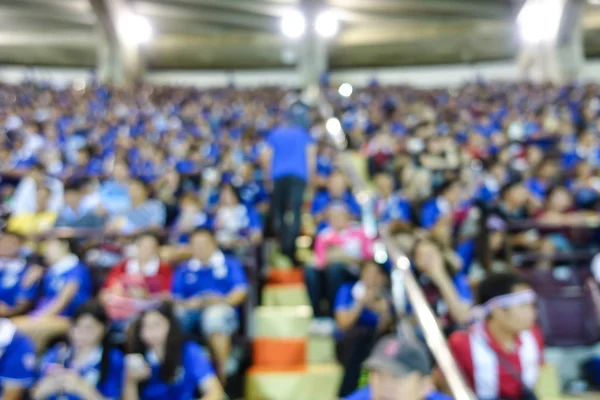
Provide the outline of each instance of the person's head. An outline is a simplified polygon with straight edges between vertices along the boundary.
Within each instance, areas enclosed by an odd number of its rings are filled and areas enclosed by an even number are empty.
[[[24,242],[24,238],[20,234],[13,232],[5,232],[0,235],[0,257],[13,258],[18,258],[22,246]]]
[[[182,212],[188,214],[196,213],[201,210],[201,206],[200,201],[197,195],[193,192],[185,192],[179,200],[179,206]]]
[[[91,149],[85,146],[77,150],[77,164],[81,166],[87,165],[89,162],[91,158]]]
[[[208,263],[212,255],[218,250],[218,246],[214,236],[210,230],[203,228],[199,228],[190,234],[190,244],[192,249],[192,253],[193,257],[197,259],[203,263]]]
[[[45,241],[44,258],[47,263],[51,265],[54,264],[70,254],[72,254],[72,247],[71,242],[67,239],[55,237],[54,238],[50,238]]]
[[[47,209],[49,200],[50,200],[51,195],[51,191],[50,190],[47,186],[41,185],[39,187],[38,185],[36,192],[36,196],[37,210],[39,211],[43,211]]]
[[[460,200],[461,194],[461,185],[459,180],[455,179],[444,182],[439,188],[438,191],[438,196],[445,198],[451,205],[455,205]]]
[[[227,207],[232,207],[238,205],[241,201],[238,189],[230,183],[225,183],[220,186],[219,205]]]
[[[165,302],[155,309],[150,309],[142,312],[138,319],[133,323],[130,333],[128,348],[128,353],[139,354],[145,355],[150,349],[165,355],[160,370],[160,376],[163,381],[170,382],[175,377],[182,362],[182,357],[184,338],[172,304]]]
[[[511,182],[502,187],[500,193],[500,197],[504,203],[512,207],[522,207],[526,204],[528,197],[528,192],[525,186],[521,180],[516,182]]]
[[[29,171],[29,175],[37,184],[41,184],[42,181],[46,175],[45,168],[41,163],[36,162],[31,166]]]
[[[330,195],[335,196],[333,197],[338,197],[344,194],[348,189],[346,178],[341,171],[334,171],[330,176],[328,180],[327,189]]]
[[[552,159],[546,159],[540,163],[537,172],[537,176],[542,179],[547,180],[555,180],[559,173],[558,164]]]
[[[328,207],[327,212],[327,220],[330,227],[337,231],[339,231],[347,228],[350,221],[350,216],[347,205],[341,202],[334,202]]]
[[[375,180],[375,185],[379,194],[382,196],[386,197],[392,194],[394,190],[394,180],[392,176],[388,173],[378,173],[375,177],[374,182]]]
[[[360,279],[367,288],[374,288],[372,289],[382,288],[386,283],[386,272],[384,266],[377,263],[373,260],[368,260],[363,263],[361,268]]]
[[[506,167],[503,163],[499,162],[493,164],[490,168],[490,173],[498,182],[502,184],[506,180],[507,176],[507,171]]]
[[[434,265],[446,264],[445,263],[442,251],[439,245],[431,239],[425,238],[416,242],[413,248],[412,259],[413,264],[417,272],[427,274],[433,264]]]
[[[112,172],[112,175],[114,179],[120,182],[126,182],[129,180],[130,176],[130,170],[128,165],[126,161],[122,160],[118,160],[120,161],[115,162]]]
[[[553,188],[548,192],[546,204],[546,208],[549,210],[559,212],[565,212],[572,208],[574,204],[574,200],[573,197],[567,188],[563,186],[559,186]]]
[[[241,166],[239,170],[239,175],[241,179],[245,182],[251,181],[254,180],[255,169],[253,164],[249,162],[244,162]]]
[[[153,233],[149,232],[145,232],[138,235],[135,240],[136,258],[139,260],[147,261],[153,258],[158,256],[159,245],[159,241],[157,236]]]
[[[129,179],[129,195],[133,204],[138,205],[144,203],[148,199],[149,195],[149,187],[145,182],[140,179]]]
[[[534,325],[536,318],[536,311],[534,302],[527,298],[524,299],[522,303],[519,303],[518,298],[514,297],[517,301],[507,305],[507,303],[502,304],[502,300],[506,300],[508,295],[515,294],[524,293],[532,289],[531,287],[517,275],[512,273],[491,274],[479,284],[478,291],[478,302],[480,305],[491,304],[490,300],[496,299],[497,305],[490,308],[487,315],[488,321],[492,322],[505,331],[515,335],[524,330],[530,329]]]
[[[81,199],[83,195],[83,183],[79,181],[74,181],[65,185],[64,192],[64,198],[65,202],[71,209],[76,210],[79,206]]]
[[[415,341],[405,340],[400,340],[396,337],[390,335],[379,340],[365,363],[365,367],[369,370],[369,381],[373,400],[424,400],[433,388],[433,384],[430,376],[431,372],[431,365],[428,354],[423,345]]]
[[[110,324],[110,320],[103,306],[98,302],[94,301],[90,301],[78,308],[71,319],[72,323],[69,333],[69,340],[71,345],[76,349],[90,349],[103,345],[106,341]]]

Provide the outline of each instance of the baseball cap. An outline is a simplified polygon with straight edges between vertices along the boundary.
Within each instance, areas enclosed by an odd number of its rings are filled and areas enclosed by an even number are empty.
[[[399,375],[405,375],[414,372],[418,372],[424,375],[429,375],[431,371],[431,363],[427,352],[423,345],[417,342],[410,340],[399,340],[395,335],[389,335],[379,340],[364,365],[368,369],[390,372]]]

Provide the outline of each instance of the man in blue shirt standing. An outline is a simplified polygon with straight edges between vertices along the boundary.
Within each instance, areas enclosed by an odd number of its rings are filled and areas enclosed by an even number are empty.
[[[267,138],[266,143],[267,145],[263,157],[266,180],[271,179],[273,186],[273,192],[271,206],[274,232],[279,238],[282,253],[295,261],[295,241],[300,232],[301,224],[301,211],[306,185],[314,175],[316,167],[316,149],[309,133],[310,121],[310,108],[301,102],[295,102],[289,109],[286,118],[286,123],[272,131]],[[288,225],[284,217],[288,207],[294,216]]]
[[[451,400],[451,398],[434,390],[433,384],[430,376],[432,368],[430,360],[425,348],[417,341],[401,340],[394,336],[386,336],[379,341],[365,363],[365,367],[369,369],[369,385],[348,396],[343,400]]]

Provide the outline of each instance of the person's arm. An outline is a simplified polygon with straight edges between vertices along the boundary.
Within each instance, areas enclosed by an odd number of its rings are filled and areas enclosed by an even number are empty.
[[[306,150],[307,164],[308,182],[312,182],[316,175],[317,159],[317,148],[312,142],[307,146]]]
[[[267,140],[264,146],[262,151],[259,157],[260,164],[263,171],[263,175],[266,182],[271,182],[272,177],[271,176],[271,168],[273,152],[272,148]]]
[[[14,386],[6,385],[6,383],[3,387],[3,394],[2,399],[5,400],[20,400],[24,399],[24,395],[27,389],[23,388]],[[33,398],[37,400],[36,396]]]
[[[226,303],[234,307],[236,307],[244,303],[247,297],[248,292],[247,289],[243,288],[239,288],[231,291],[225,298]]]
[[[352,327],[358,320],[365,307],[371,295],[367,291],[360,299],[355,301],[353,298],[352,289],[352,285],[345,285],[340,287],[336,295],[334,307],[334,316],[337,324],[342,331],[344,331]]]
[[[205,379],[200,386],[200,390],[205,394],[201,398],[201,400],[223,400],[223,389],[221,384],[216,376],[212,376]]]
[[[315,264],[316,268],[321,268],[325,266],[327,261],[327,244],[326,240],[322,234],[317,234],[314,244]]]
[[[462,299],[454,283],[443,267],[440,270],[430,275],[430,277],[440,292],[442,297],[448,306],[450,316],[456,323],[461,324],[467,323],[469,320],[469,313],[471,306],[470,304]]]
[[[89,383],[84,379],[75,371],[69,370],[65,370],[64,384],[65,392],[72,394],[80,398],[88,400],[107,400],[98,390],[97,388]]]
[[[125,386],[124,390],[123,399],[126,400],[139,400],[139,395],[138,382],[135,382],[128,380]]]

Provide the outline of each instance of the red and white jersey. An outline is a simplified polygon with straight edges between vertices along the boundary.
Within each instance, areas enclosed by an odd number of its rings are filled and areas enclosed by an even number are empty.
[[[489,334],[485,323],[479,323],[467,331],[459,331],[452,334],[449,339],[450,348],[468,383],[475,392],[477,398],[481,400],[488,400],[501,398],[512,399],[520,399],[523,389],[523,383],[530,388],[534,388],[538,378],[540,367],[543,361],[543,337],[538,327],[522,332],[517,339],[517,345],[514,352],[510,353],[505,351]],[[499,359],[498,352],[507,363],[511,365],[514,372],[520,373],[520,382],[507,370]]]

